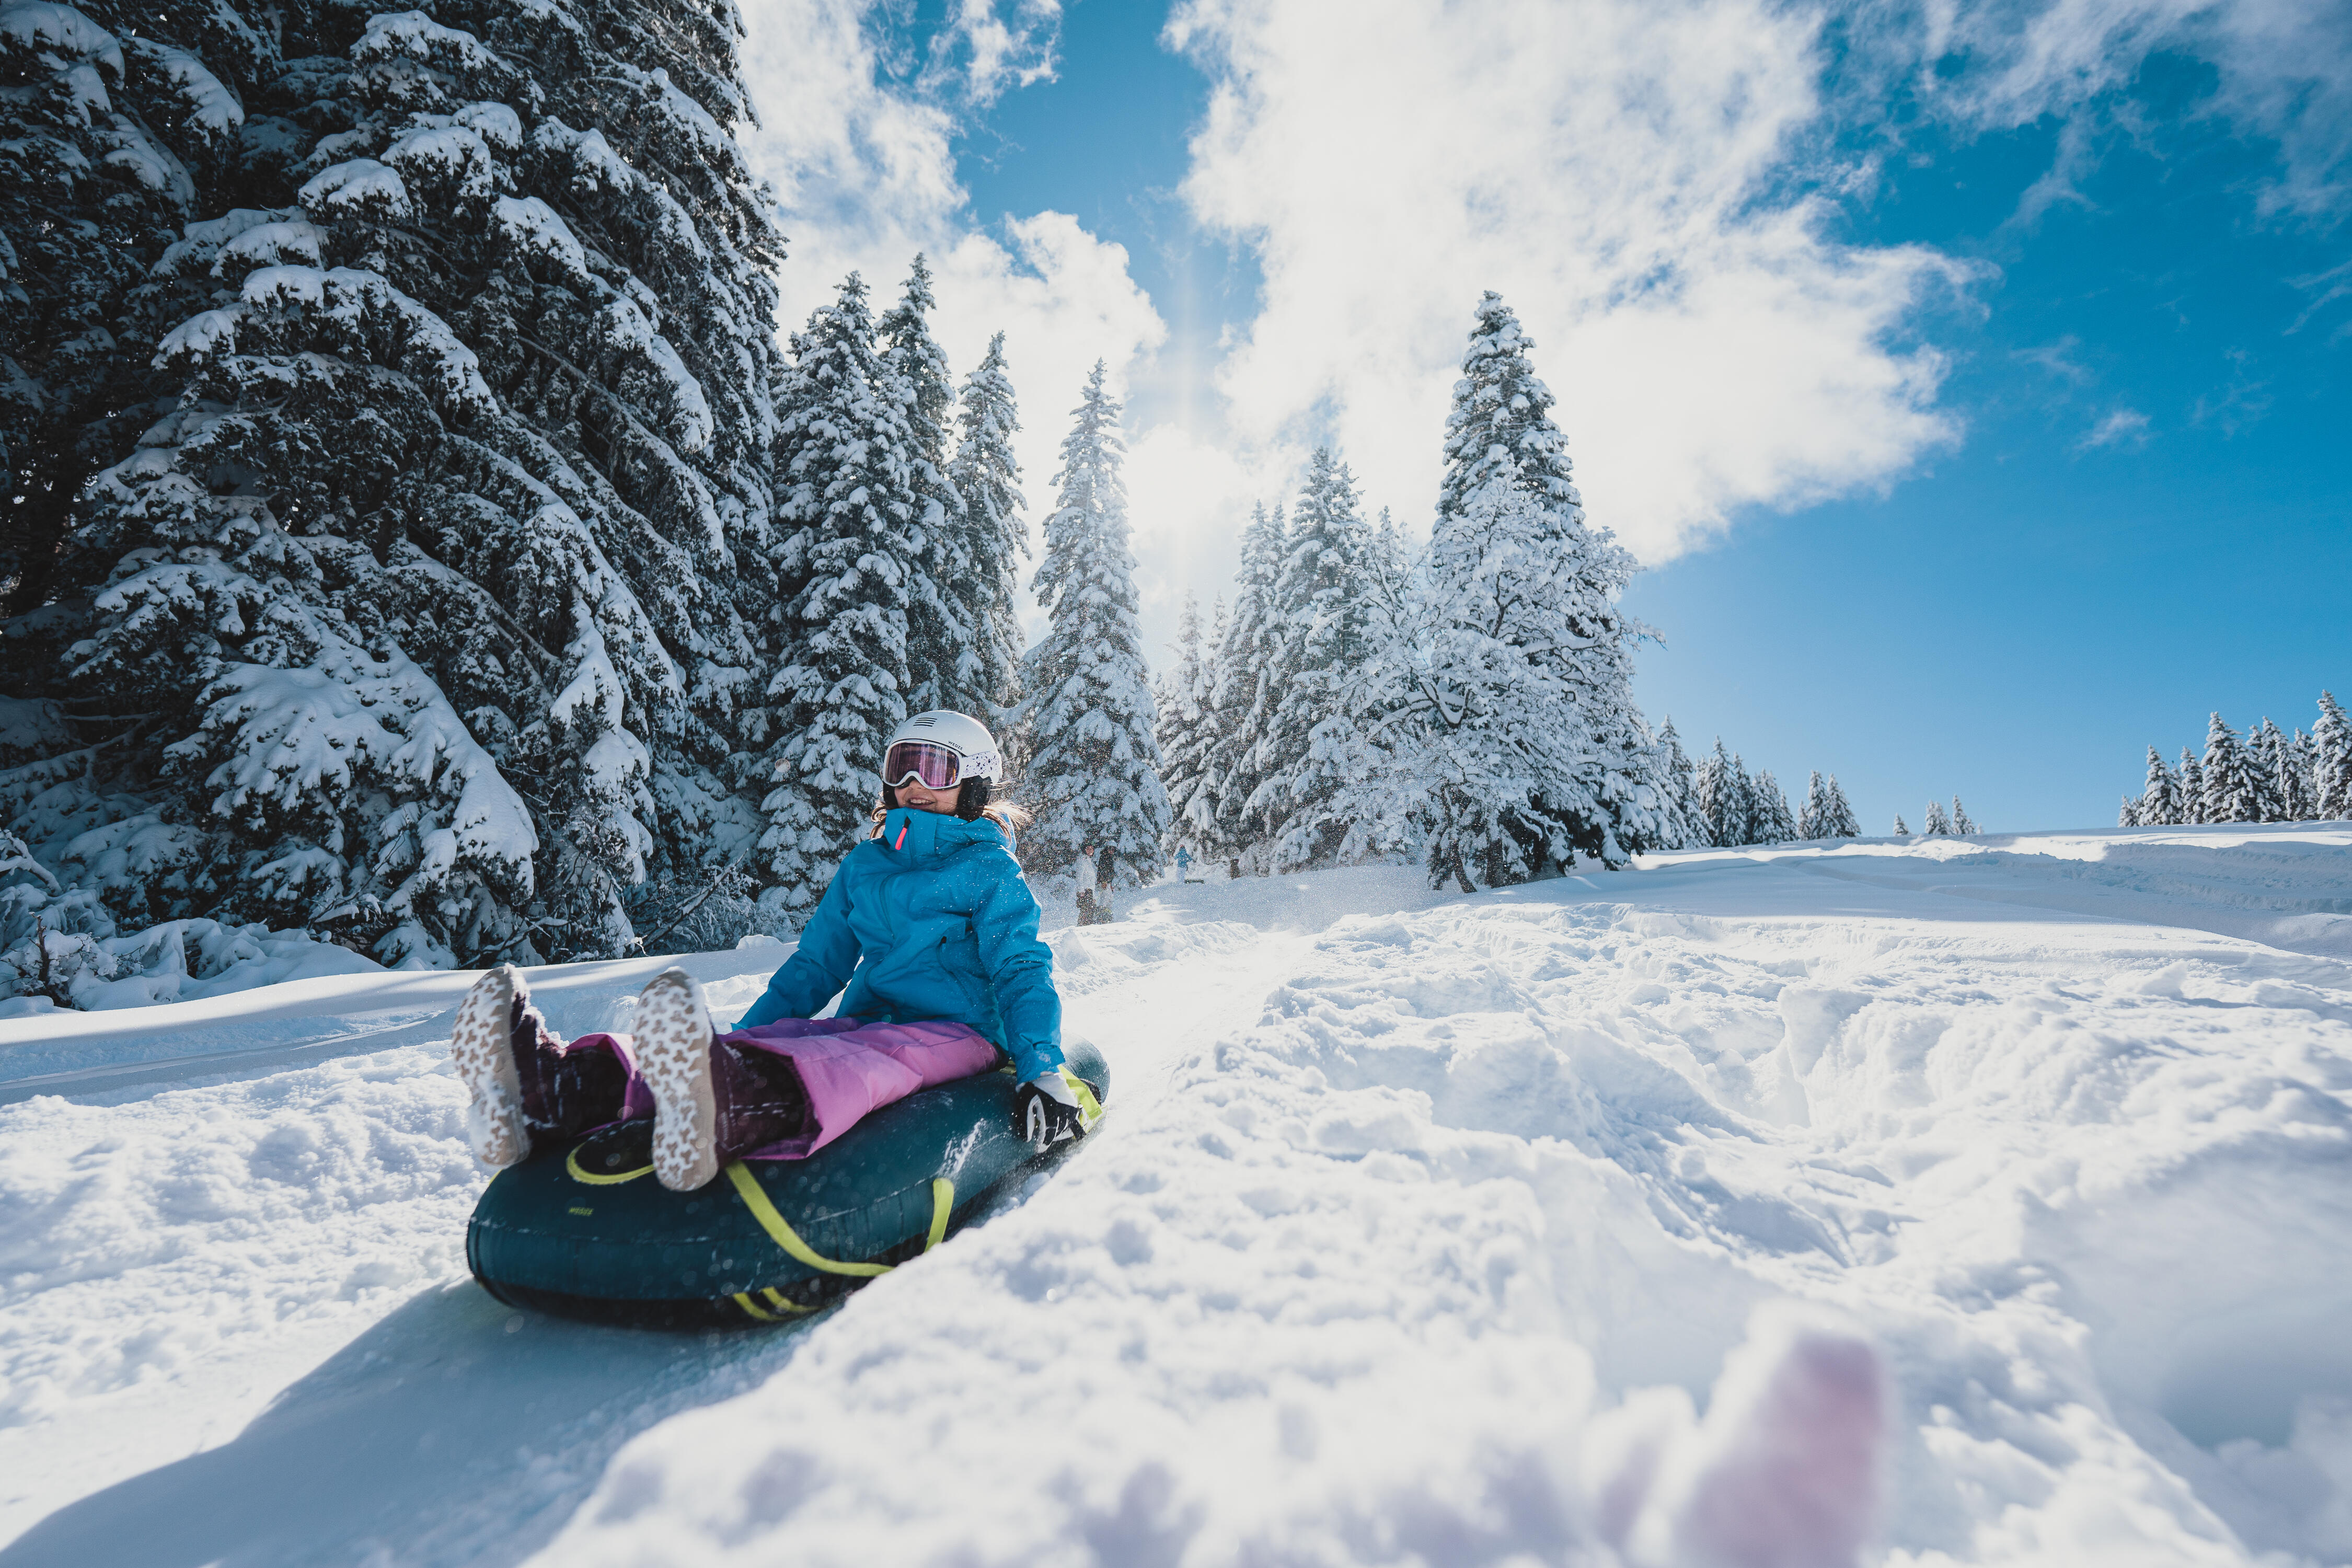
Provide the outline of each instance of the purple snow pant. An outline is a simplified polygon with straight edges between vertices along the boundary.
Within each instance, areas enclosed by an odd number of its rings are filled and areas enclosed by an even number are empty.
[[[804,1158],[843,1135],[865,1115],[925,1088],[990,1070],[1003,1058],[996,1047],[965,1025],[943,1021],[894,1024],[839,1018],[786,1020],[715,1036],[711,1054],[719,1160]],[[573,1138],[603,1125],[652,1115],[654,1097],[634,1065],[629,1037],[599,1033],[584,1037],[566,1047],[543,1025],[518,1031],[517,1058],[526,1121],[534,1131]]]

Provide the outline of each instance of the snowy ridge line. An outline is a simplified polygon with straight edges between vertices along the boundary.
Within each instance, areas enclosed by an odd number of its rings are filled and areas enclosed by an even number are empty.
[[[2352,958],[2352,861],[2344,852],[2352,826],[2303,823],[2159,829],[2122,829],[1845,842],[1677,852],[1643,857],[1643,868],[1675,876],[1689,868],[1738,862],[1783,866],[1875,888],[2111,920],[2210,931],[2325,959]]]
[[[32,1092],[67,1092],[57,1086],[83,1082],[97,1089],[122,1068],[151,1069],[181,1064],[206,1072],[226,1068],[230,1058],[314,1047],[374,1050],[407,1041],[409,1032],[450,1013],[479,971],[414,970],[295,981],[205,1000],[101,1013],[55,1012],[0,1022],[0,1098],[21,1098],[17,1085]],[[760,983],[793,951],[793,944],[766,942],[742,952],[660,956],[526,970],[527,982],[553,1025],[573,1036],[608,1026],[638,987],[664,968],[677,964],[713,986],[756,967]],[[729,993],[713,993],[713,1005],[724,1012]]]

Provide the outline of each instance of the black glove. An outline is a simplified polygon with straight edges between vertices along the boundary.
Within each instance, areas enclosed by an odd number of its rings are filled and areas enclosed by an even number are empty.
[[[1078,1100],[1060,1073],[1055,1070],[1019,1086],[1013,1114],[1016,1135],[1041,1152],[1055,1145],[1079,1138],[1088,1129]]]

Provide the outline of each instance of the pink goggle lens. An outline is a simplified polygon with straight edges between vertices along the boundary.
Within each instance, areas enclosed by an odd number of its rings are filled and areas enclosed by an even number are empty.
[[[936,791],[958,785],[961,778],[961,755],[952,749],[933,742],[909,741],[895,743],[887,751],[883,773],[885,784],[893,789],[912,781]]]

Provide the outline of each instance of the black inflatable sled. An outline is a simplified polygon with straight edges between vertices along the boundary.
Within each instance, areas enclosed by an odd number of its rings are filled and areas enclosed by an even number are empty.
[[[1013,1133],[1014,1079],[1008,1068],[928,1089],[874,1113],[807,1160],[736,1162],[698,1192],[669,1192],[651,1173],[651,1119],[614,1125],[569,1143],[547,1144],[494,1178],[478,1203],[467,1231],[467,1260],[476,1278],[500,1302],[602,1322],[665,1328],[775,1321],[811,1312],[951,1235],[995,1187],[1045,1157]],[[1066,1067],[1099,1104],[1108,1096],[1108,1067],[1099,1051],[1086,1042],[1069,1044]]]

